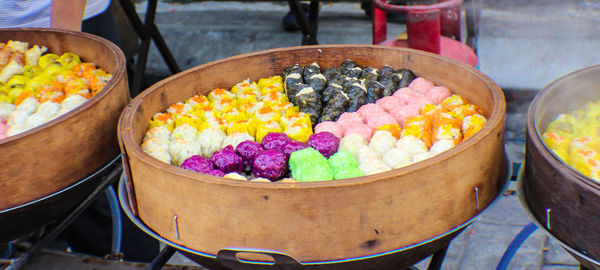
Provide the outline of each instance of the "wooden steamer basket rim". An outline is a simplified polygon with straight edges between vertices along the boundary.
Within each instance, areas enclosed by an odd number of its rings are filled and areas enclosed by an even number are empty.
[[[578,75],[590,72],[595,72],[600,74],[600,65],[596,65],[574,71],[558,78],[543,88],[534,98],[529,107],[528,112],[527,122],[526,124],[529,135],[537,149],[542,152],[550,164],[555,168],[559,168],[563,167],[568,168],[568,175],[575,179],[580,183],[595,189],[600,190],[600,183],[583,174],[564,161],[559,157],[543,142],[542,135],[544,131],[538,129],[537,122],[541,121],[540,116],[542,115],[536,114],[541,108],[540,104],[544,101],[544,99],[552,95],[554,91],[558,91],[557,88],[564,80],[574,77]],[[563,112],[568,114],[568,110]],[[544,128],[548,127],[546,124]]]
[[[112,78],[119,78],[124,75],[126,69],[124,61],[117,61],[117,65],[115,69],[117,72],[113,74],[111,72],[112,77],[107,83],[104,88],[91,98],[85,102],[73,109],[60,116],[40,125],[30,129],[24,132],[13,135],[0,140],[0,145],[11,142],[30,135],[34,133],[41,132],[49,127],[57,125],[74,115],[91,107],[105,96],[112,91],[116,91],[114,86],[118,83]],[[0,29],[0,35],[4,32],[25,31],[48,32],[71,34],[75,34],[93,40],[110,48],[113,53],[117,54],[117,58],[125,59],[125,58],[121,50],[111,42],[101,37],[83,32],[79,32],[59,29],[37,28],[7,28],[3,29]],[[29,44],[32,45],[37,45],[42,46],[45,44]],[[46,52],[50,54],[55,52]]]
[[[493,81],[480,72],[465,64],[433,54],[411,49],[369,45],[319,45],[312,46],[282,48],[250,53],[227,58],[201,65],[172,76],[153,85],[133,99],[123,112],[119,122],[119,141],[124,159],[127,184],[130,207],[135,215],[151,228],[163,237],[182,246],[208,254],[216,254],[218,250],[210,250],[196,247],[197,239],[188,238],[195,243],[178,241],[172,234],[174,229],[158,229],[147,222],[153,220],[146,220],[144,216],[140,216],[139,198],[135,198],[140,187],[135,186],[136,181],[143,183],[146,190],[150,187],[146,178],[135,180],[129,170],[131,165],[144,167],[147,172],[159,171],[165,175],[151,181],[169,182],[171,178],[181,180],[176,182],[182,186],[207,185],[202,187],[208,189],[225,189],[231,192],[264,192],[275,195],[290,192],[295,189],[301,194],[314,194],[318,193],[335,194],[341,192],[364,190],[373,190],[371,184],[379,187],[402,182],[402,177],[408,175],[414,178],[417,172],[425,172],[427,168],[435,169],[434,164],[442,163],[446,166],[460,161],[447,162],[457,155],[464,156],[466,151],[472,146],[477,145],[477,150],[484,146],[483,142],[494,142],[482,150],[486,153],[494,153],[489,156],[494,162],[477,162],[481,167],[475,167],[473,171],[485,170],[486,174],[495,179],[482,178],[477,180],[475,185],[483,185],[486,189],[485,200],[480,207],[476,209],[475,204],[477,191],[471,184],[474,180],[458,186],[470,186],[470,191],[462,190],[460,206],[464,204],[463,199],[473,202],[456,217],[452,217],[452,225],[431,225],[438,229],[435,233],[419,239],[406,244],[398,245],[391,247],[379,246],[377,250],[371,250],[364,254],[350,253],[352,254],[316,255],[312,257],[288,253],[303,262],[335,261],[340,259],[362,257],[366,255],[380,254],[419,243],[443,234],[449,230],[466,222],[490,204],[504,185],[505,167],[505,161],[500,159],[505,158],[503,145],[504,127],[504,116],[506,105],[502,91]],[[283,57],[288,53],[311,54],[320,54],[324,52],[353,51],[353,49],[360,52],[377,53],[383,58],[388,53],[394,53],[395,61],[399,63],[406,63],[416,65],[416,61],[434,62],[460,69],[462,73],[469,74],[469,80],[477,85],[469,88],[473,93],[485,93],[478,101],[487,103],[486,114],[488,120],[484,128],[472,137],[452,149],[433,157],[406,167],[378,174],[356,178],[319,182],[272,183],[249,182],[229,179],[200,174],[161,162],[142,151],[141,146],[141,138],[137,141],[136,137],[140,131],[132,129],[148,125],[137,121],[149,121],[146,119],[136,120],[137,113],[152,114],[159,112],[142,106],[145,99],[150,98],[155,101],[160,98],[164,104],[163,96],[167,92],[176,92],[177,88],[169,88],[169,82],[178,80],[183,77],[192,81],[192,74],[198,71],[213,70],[226,62],[248,59],[266,59],[271,55],[270,61],[275,62],[274,54]],[[258,248],[287,251],[250,242],[248,245]],[[379,68],[384,64],[389,64],[397,68],[405,67],[393,65],[392,61],[387,63],[379,61],[370,65]],[[202,90],[207,91],[218,86],[212,85],[204,85]],[[453,79],[451,83],[460,86],[461,79]],[[318,55],[314,59],[324,68],[328,67],[317,60]],[[469,172],[472,178],[480,173]],[[353,59],[360,65],[365,65],[357,59]],[[271,76],[281,72],[273,70]],[[186,95],[193,89],[186,89]],[[419,183],[411,181],[410,185]],[[245,246],[232,244],[228,246]],[[203,227],[201,223],[195,227]],[[414,70],[419,76],[419,70]],[[196,208],[203,206],[188,206]],[[437,79],[444,80],[444,76]],[[161,215],[161,219],[168,218]],[[453,221],[460,218],[460,222]],[[313,250],[320,250],[317,246]],[[156,205],[155,207],[168,207]],[[287,59],[294,60],[291,56]],[[363,60],[366,62],[375,60]],[[435,82],[435,78],[430,78]],[[174,209],[168,211],[178,211]]]
[[[257,187],[271,189],[289,189],[335,187],[346,185],[355,185],[384,180],[393,175],[401,175],[407,172],[424,168],[462,152],[470,146],[484,138],[498,122],[502,121],[506,106],[504,102],[496,102],[491,112],[487,115],[488,119],[486,125],[472,137],[449,150],[427,159],[407,166],[371,176],[367,176],[329,181],[300,182],[288,183],[274,183],[242,181],[198,173],[159,161],[143,151],[140,145],[135,142],[131,125],[134,113],[144,101],[144,97],[152,93],[155,89],[159,88],[169,81],[193,72],[198,69],[208,68],[218,64],[256,55],[266,54],[282,49],[272,49],[249,53],[226,58],[201,65],[181,72],[154,84],[134,98],[123,112],[119,125],[119,143],[129,145],[127,151],[144,156],[144,161],[155,168],[168,171],[185,177],[189,180],[248,187]],[[492,92],[494,101],[504,101],[504,96],[500,88],[481,72],[472,68],[468,65],[448,58],[418,50],[403,48],[399,49],[409,51],[414,54],[428,55],[474,71],[473,73],[488,85],[491,89],[498,90]],[[286,50],[303,49],[307,50],[323,48],[334,48],[338,45],[314,45],[306,46],[287,47]],[[376,45],[352,45],[352,47],[377,48],[389,49],[389,47]]]

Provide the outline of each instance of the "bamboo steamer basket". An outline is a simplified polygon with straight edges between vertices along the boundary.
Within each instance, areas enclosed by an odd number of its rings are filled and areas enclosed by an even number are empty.
[[[48,29],[22,28],[0,29],[0,42],[16,40],[29,42],[30,46],[36,44],[46,46],[49,52],[59,54],[70,52],[77,54],[84,62],[92,62],[113,76],[102,91],[88,101],[71,111],[51,121],[25,132],[0,140],[0,197],[0,209],[6,209],[30,202],[61,190],[75,183],[108,163],[119,154],[116,132],[119,114],[130,99],[129,95],[124,56],[118,47],[106,40],[86,33]]]
[[[146,225],[165,239],[175,244],[208,254],[217,254],[220,250],[231,247],[261,248],[283,252],[302,262],[323,262],[383,253],[439,236],[468,221],[491,202],[501,190],[505,177],[504,131],[505,101],[501,90],[492,80],[473,68],[437,55],[409,49],[367,45],[330,45],[283,48],[245,54],[205,64],[175,75],[157,83],[136,97],[123,112],[119,124],[119,140],[124,154],[125,172],[128,176],[128,189],[133,211]],[[381,68],[384,64],[412,69],[416,74],[448,87],[472,102],[483,107],[488,118],[486,126],[476,135],[450,150],[427,160],[389,172],[356,178],[324,182],[284,183],[262,183],[239,181],[199,174],[160,162],[143,152],[140,145],[148,126],[148,119],[154,114],[165,110],[169,106],[197,94],[206,94],[214,88],[228,88],[247,78],[253,80],[278,74],[287,66],[298,63],[304,65],[316,62],[323,68],[337,66],[347,57],[362,66]]]
[[[600,84],[600,65],[582,69],[569,74],[551,83],[538,93],[530,106],[527,120],[526,157],[523,189],[528,206],[539,223],[544,225],[545,229],[574,250],[593,259],[600,261],[600,207],[600,184],[580,173],[565,163],[549,150],[542,141],[541,136],[550,122],[560,114],[582,108],[587,102],[600,100],[600,92],[597,88]]]

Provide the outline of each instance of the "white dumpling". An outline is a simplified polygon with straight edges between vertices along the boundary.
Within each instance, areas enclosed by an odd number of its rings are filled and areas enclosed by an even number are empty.
[[[74,95],[69,96],[62,101],[61,106],[62,106],[58,113],[57,112],[57,117],[68,112],[87,101],[87,99],[79,95]]]
[[[221,150],[222,143],[226,136],[226,134],[220,128],[216,127],[209,127],[198,134],[197,142],[198,142],[202,150],[202,155],[207,158],[210,158],[215,151]]]
[[[22,101],[22,103],[17,106],[16,109],[17,110],[22,111],[28,114],[28,115],[32,114],[36,111],[38,106],[40,105],[39,101],[35,98],[34,97],[30,97]]]
[[[371,158],[359,160],[359,169],[366,175],[370,175],[384,172],[392,170],[390,166],[389,166],[382,160],[380,158],[374,157],[375,158]]]
[[[166,141],[168,142],[163,141],[158,138],[148,138],[146,139],[145,139],[141,146],[143,151],[145,152],[154,151],[164,152],[169,153],[170,142]]]
[[[455,146],[453,140],[447,139],[443,139],[435,142],[432,146],[429,151],[430,156],[434,156],[447,150]]]
[[[61,108],[61,104],[54,102],[48,101],[39,105],[36,112],[34,113],[44,115],[49,119],[56,115]]]
[[[255,141],[255,138],[247,133],[248,132],[236,132],[226,136],[222,143],[221,148],[224,148],[229,145],[233,146],[234,149],[242,142],[249,140],[251,141]]]
[[[397,148],[402,149],[406,151],[413,156],[419,153],[428,152],[428,149],[425,143],[421,140],[413,136],[409,135],[410,136],[405,136],[400,138],[397,142],[396,145]]]
[[[190,141],[196,141],[198,134],[198,133],[197,129],[193,127],[188,124],[181,124],[176,127],[171,134],[170,139],[173,140],[177,138],[184,138]]]
[[[52,118],[42,113],[34,113],[27,118],[24,123],[23,123],[26,129],[31,129],[43,124],[51,119]]]
[[[5,102],[0,102],[0,119],[7,119],[10,113],[16,109],[16,105]]]
[[[359,134],[355,133],[351,133],[346,135],[340,140],[339,148],[338,146],[338,152],[343,150],[348,151],[358,158],[358,150],[360,146],[367,146],[367,142],[364,138],[364,137]]]
[[[149,138],[144,140],[142,144],[142,150],[146,153],[163,162],[170,164],[171,162],[171,157],[169,151],[169,145],[168,141],[164,142],[157,138]]]
[[[26,66],[35,66],[38,64],[38,60],[41,55],[47,51],[47,48],[43,46],[34,45],[34,46],[25,52],[25,62]]]
[[[6,136],[12,136],[23,132],[27,130],[28,130],[23,123],[18,124],[12,125],[11,125],[7,131],[6,132]]]
[[[182,163],[188,158],[194,155],[200,154],[201,148],[197,141],[191,141],[184,138],[177,138],[170,142],[172,143],[169,146],[169,152],[171,156],[171,162],[174,164],[179,166]]]
[[[418,153],[414,155],[413,154],[412,160],[413,158],[413,163],[415,163],[429,158],[432,155],[428,152],[421,152],[423,153]]]
[[[356,156],[359,163],[362,161],[360,160],[379,159],[380,157],[380,155],[367,146],[366,145],[362,145],[357,148],[357,156]]]
[[[246,177],[238,173],[232,172],[233,173],[226,174],[224,177],[226,178],[240,180],[249,180]]]
[[[11,60],[0,72],[0,81],[5,83],[6,82],[12,77],[15,75],[24,73],[24,68],[21,64],[14,60]]]
[[[19,110],[15,110],[11,112],[8,117],[7,123],[9,126],[13,126],[23,124],[29,115],[27,112]]]
[[[398,148],[391,148],[383,155],[382,160],[389,166],[393,169],[395,169],[403,167],[411,164],[412,162],[412,158],[410,154],[406,151]]]
[[[369,144],[369,148],[378,153],[380,157],[390,149],[394,148],[394,146],[396,143],[396,139],[389,131],[379,130],[373,134],[373,135]]]
[[[162,142],[169,143],[170,141],[171,131],[165,126],[155,126],[147,131],[145,135],[144,140],[145,141],[151,138],[156,138]]]

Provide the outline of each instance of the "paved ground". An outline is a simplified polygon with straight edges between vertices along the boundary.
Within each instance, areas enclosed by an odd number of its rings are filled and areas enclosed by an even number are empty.
[[[481,2],[482,8],[479,24],[479,69],[494,80],[506,91],[508,104],[507,119],[507,149],[511,161],[520,162],[523,158],[526,111],[530,100],[534,94],[551,81],[574,70],[600,62],[600,55],[594,52],[600,45],[600,28],[595,27],[600,19],[600,3],[592,0],[500,0]],[[156,20],[159,28],[180,65],[185,69],[214,60],[243,53],[266,49],[300,45],[300,34],[296,32],[284,32],[279,21],[288,9],[285,3],[202,2],[189,4],[160,3]],[[480,216],[461,234],[451,244],[443,269],[494,269],[509,243],[530,220],[518,201],[516,194],[507,191],[498,202]],[[350,3],[322,4],[318,37],[320,44],[351,43],[367,44],[371,42],[371,24],[357,4]],[[540,231],[536,231],[521,247],[508,269],[578,269],[576,261]],[[161,77],[169,74],[155,48],[152,48],[147,73]],[[404,31],[404,26],[400,24],[389,24],[390,37]],[[170,263],[193,263],[177,255]],[[138,4],[138,12],[144,13],[145,1]],[[422,269],[426,268],[427,260],[416,265]],[[514,183],[510,184],[509,191],[514,190]]]

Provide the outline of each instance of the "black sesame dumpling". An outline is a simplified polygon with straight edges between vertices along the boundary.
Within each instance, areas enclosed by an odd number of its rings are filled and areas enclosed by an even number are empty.
[[[387,73],[385,74],[384,74],[379,77],[379,82],[386,87],[385,92],[386,93],[392,93],[396,90],[398,89],[398,85],[400,81],[400,78],[398,74],[394,73]]]
[[[391,91],[387,91],[385,86],[379,82],[374,80],[366,82],[367,96],[367,103],[374,103],[379,99],[385,96],[383,95],[387,93],[386,97],[387,96],[391,95]]]
[[[337,89],[332,92],[328,103],[324,106],[322,114],[319,120],[320,122],[329,121],[336,121],[341,114],[345,112],[350,103],[350,99],[347,94],[340,90]]]
[[[293,72],[288,74],[285,78],[284,85],[285,92],[289,100],[292,101],[298,91],[298,85],[299,85],[304,83],[301,74],[298,72]]]
[[[379,76],[378,71],[377,69],[369,67],[365,67],[364,69],[363,67],[361,74],[360,73],[359,79],[367,81],[372,81],[377,80]]]
[[[327,81],[325,76],[322,74],[318,73],[313,75],[309,78],[308,83],[317,93],[320,97],[321,96],[323,91],[327,85]]]
[[[299,90],[296,95],[294,99],[294,104],[299,107],[300,111],[309,115],[311,120],[314,126],[318,122],[322,109],[322,102],[313,88],[303,83],[299,88]]]
[[[327,78],[327,83],[328,85],[335,84],[342,86],[343,86],[345,80],[347,79],[346,76],[343,75],[339,73],[334,74],[331,78]]]
[[[354,112],[358,110],[362,105],[366,104],[367,98],[367,91],[364,85],[363,86],[360,82],[360,81],[355,83],[349,88],[347,93],[350,100],[349,107],[345,110],[348,112]]]
[[[359,66],[353,61],[349,59],[345,59],[340,65],[340,69],[351,69]]]
[[[326,77],[327,81],[329,81],[334,78],[340,75],[340,73],[339,69],[335,67],[331,67],[324,70],[322,74]]]
[[[350,90],[355,83],[359,83],[360,85],[360,81],[356,78],[350,77],[343,77],[343,81],[341,83],[342,88],[343,86],[343,91],[348,94]]]
[[[395,73],[395,69],[388,65],[384,65],[379,71],[380,76],[388,75],[391,74]]]
[[[354,78],[358,79],[362,72],[362,69],[359,67],[353,67],[355,68],[342,69],[341,72],[344,75],[348,77]]]
[[[310,82],[310,79],[313,75],[320,74],[320,66],[315,62],[314,62],[309,65],[305,66],[304,66],[302,74],[305,84]]]
[[[328,85],[323,92],[322,99],[323,103],[328,103],[331,98],[334,92],[341,91],[343,92],[343,88],[341,85],[334,83],[329,83]]]
[[[398,88],[401,88],[408,87],[408,86],[416,77],[416,76],[411,70],[402,68],[404,69],[397,70],[397,74],[399,74],[401,78],[399,84],[398,83]]]
[[[288,76],[291,73],[298,73],[302,74],[303,70],[303,68],[298,64],[297,64],[290,66],[286,67],[282,73],[282,77],[284,78]]]

